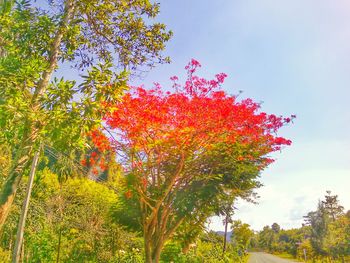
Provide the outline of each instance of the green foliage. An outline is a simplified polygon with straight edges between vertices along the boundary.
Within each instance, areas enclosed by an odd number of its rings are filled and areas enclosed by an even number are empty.
[[[327,233],[329,221],[324,205],[320,202],[319,201],[318,208],[316,211],[310,212],[308,214],[305,218],[308,225],[310,225],[310,239],[312,246],[316,253],[316,254],[325,255],[324,246],[324,240]]]
[[[308,259],[309,258],[315,258],[317,255],[314,251],[311,243],[309,239],[307,239],[300,243],[297,248],[296,251],[297,252],[295,256],[296,256],[301,259],[305,257],[305,252]]]
[[[327,254],[334,258],[350,256],[350,220],[345,216],[338,216],[336,220],[330,223],[328,227],[328,232],[325,238],[324,242],[325,246],[325,250]]]
[[[40,15],[31,9],[23,10],[16,9],[1,16],[0,17],[0,44],[1,48],[0,63],[0,120],[1,130],[5,132],[1,134],[0,139],[15,143],[19,138],[23,132],[23,124],[24,118],[35,119],[34,114],[29,114],[30,110],[31,93],[36,81],[40,78],[40,74],[47,66],[42,49],[47,47],[40,47],[43,43],[47,44],[52,41],[50,36],[53,32],[53,22],[46,19],[46,15]]]
[[[24,240],[24,256],[31,262],[55,262],[60,249],[59,257],[61,262],[144,262],[143,239],[135,233],[128,231],[116,223],[114,211],[116,207],[120,206],[125,197],[120,196],[105,185],[79,178],[69,178],[65,181],[59,181],[59,177],[47,169],[38,172],[34,185]],[[183,254],[183,239],[175,239],[167,244],[161,256],[161,262],[191,263],[212,262],[245,262],[244,248],[230,243],[225,255],[222,254],[222,237],[212,231],[204,235],[204,227],[194,228],[196,235],[187,252]],[[3,233],[0,238],[4,256],[10,256],[10,248],[13,244],[21,205],[23,201],[26,179],[19,188],[19,194]],[[188,222],[187,229],[193,229],[192,225]],[[129,212],[127,206],[123,206],[125,212]]]
[[[272,230],[269,226],[265,226],[261,232],[259,234],[259,246],[263,248],[269,250],[267,251],[272,251],[272,245],[274,241],[275,237],[274,233]]]
[[[10,256],[10,251],[6,251],[1,248],[0,249],[0,261],[1,263],[4,262],[10,262],[11,254]]]
[[[243,223],[239,220],[237,220],[233,222],[232,229],[232,237],[233,243],[237,245],[242,248],[242,249],[247,250],[250,244],[252,238],[254,234],[255,233],[251,230],[249,225],[245,223]]]
[[[210,233],[202,236],[187,253],[183,253],[180,245],[176,243],[171,242],[167,243],[161,255],[161,262],[188,263],[196,263],[207,262],[212,263],[245,262],[246,256],[243,249],[232,244],[229,244],[226,252],[223,255],[222,248],[222,238],[214,233]]]
[[[0,144],[0,182],[2,182],[4,178],[7,174],[10,168],[11,164],[12,155],[11,151],[11,147],[6,143],[2,143],[4,144]]]
[[[144,255],[141,253],[139,248],[132,248],[131,250],[127,251],[119,251],[119,254],[117,258],[116,262],[124,263],[143,263],[144,261]]]
[[[228,244],[226,252],[223,255],[222,246],[222,239],[220,243],[213,243],[209,242],[201,241],[198,242],[196,250],[197,257],[199,262],[223,263],[234,262],[244,262],[245,255],[244,254],[244,250],[241,248],[232,244]]]
[[[298,229],[293,229],[287,230],[279,229],[275,223],[271,228],[267,226],[255,237],[256,242],[252,243],[254,247],[274,253],[288,253],[294,257],[300,259],[305,259],[305,257],[313,262],[324,262],[330,260],[333,262],[347,262],[350,258],[350,218],[343,212],[343,208],[340,204],[336,195],[331,195],[331,191],[327,191],[327,195],[325,196],[325,200],[319,202],[316,211],[309,212],[305,217],[306,225]]]
[[[119,257],[127,257],[119,251],[131,251],[131,248],[137,248],[142,251],[143,241],[134,233],[125,231],[121,226],[113,223],[110,213],[111,208],[117,200],[117,194],[104,185],[85,179],[69,179],[65,182],[60,183],[57,176],[47,169],[38,173],[34,186],[24,238],[25,256],[30,258],[31,262],[55,262],[60,249],[60,261],[65,262],[112,262]],[[24,181],[19,190],[19,195],[0,240],[3,248],[8,250],[13,244],[20,209],[24,193],[25,183]],[[142,258],[142,253],[137,257]]]
[[[182,253],[181,248],[182,247],[177,244],[173,243],[170,243],[166,244],[162,252],[160,261],[162,262],[185,262],[185,257]]]

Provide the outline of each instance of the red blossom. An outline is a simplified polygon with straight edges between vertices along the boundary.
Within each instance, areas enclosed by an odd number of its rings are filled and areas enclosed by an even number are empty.
[[[146,187],[148,182],[147,183],[147,179],[146,178],[142,178],[141,182],[142,182],[143,187]]]
[[[107,151],[110,150],[110,144],[109,140],[101,131],[97,130],[93,130],[93,131],[88,134],[88,135],[91,139],[94,145],[95,147],[96,145],[97,150],[102,153]],[[91,155],[93,157],[94,157],[98,154],[94,151]],[[110,105],[109,106],[110,108]]]
[[[173,81],[178,81],[178,77],[177,76],[173,76],[169,79]]]
[[[225,79],[227,76],[225,73],[221,73],[216,75],[217,80],[219,83],[223,83]]]
[[[87,166],[87,162],[84,158],[82,161],[81,159],[81,165],[86,166]]]
[[[124,194],[127,199],[130,199],[132,197],[132,193],[131,190],[127,190]]]
[[[201,67],[201,65],[197,60],[193,59],[191,61],[191,65],[197,67]]]
[[[276,145],[291,145],[292,141],[291,143],[291,140],[288,140],[284,138],[280,137],[276,137],[274,141]]]
[[[205,149],[209,150],[219,143],[232,144],[254,149],[255,155],[244,154],[236,159],[240,161],[251,161],[258,160],[262,162],[261,169],[271,163],[273,159],[265,157],[272,152],[280,150],[282,146],[291,145],[291,140],[276,136],[277,131],[284,125],[292,121],[295,116],[286,117],[278,116],[260,111],[260,104],[248,98],[238,101],[235,96],[230,96],[220,88],[227,75],[223,73],[217,74],[213,80],[207,80],[195,75],[196,69],[201,66],[197,60],[192,60],[186,67],[188,77],[184,85],[176,84],[173,91],[164,91],[157,82],[153,89],[148,90],[143,87],[131,87],[129,92],[125,94],[120,102],[113,106],[109,105],[110,112],[105,116],[104,120],[108,126],[118,134],[118,142],[113,141],[113,148],[127,149],[145,154],[153,151],[160,155],[156,157],[158,163],[168,152],[162,153],[161,147],[165,146],[169,149]],[[99,151],[103,152],[107,149],[111,149],[110,143],[104,134],[98,131],[94,131],[91,136]],[[143,165],[141,161],[134,161],[124,165],[140,172]],[[173,76],[170,80],[177,81],[178,77]]]
[[[142,87],[132,88],[130,93],[126,94],[123,99],[105,119],[110,128],[118,130],[122,141],[139,148],[150,147],[150,140],[165,144],[172,141],[179,145],[203,144],[207,146],[225,140],[233,143],[254,144],[261,145],[258,149],[261,155],[277,150],[284,145],[290,145],[292,141],[279,137],[274,137],[273,134],[287,122],[291,119],[259,112],[260,105],[250,99],[236,101],[235,96],[228,96],[217,84],[223,82],[227,75],[222,73],[216,75],[216,80],[209,81],[194,75],[192,70],[200,66],[199,61],[193,60],[186,67],[189,73],[189,77],[184,86],[175,92],[163,92],[158,83],[153,90],[148,90]],[[140,167],[139,163],[133,163],[132,168]],[[99,145],[103,144],[104,140],[98,139]]]
[[[243,161],[245,158],[242,156],[238,156],[237,159],[239,161]]]

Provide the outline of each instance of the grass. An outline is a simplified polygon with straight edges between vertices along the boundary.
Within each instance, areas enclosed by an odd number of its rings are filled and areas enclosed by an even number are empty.
[[[246,263],[249,261],[250,255],[251,254],[248,254],[244,257],[243,262]]]
[[[275,255],[277,256],[285,259],[296,260],[296,258],[295,258],[291,255],[287,253],[276,253]]]
[[[329,263],[327,262],[336,263],[342,263],[341,259],[337,260],[330,261],[330,259],[323,258],[325,259],[321,259],[307,260],[306,263]],[[299,262],[304,262],[306,261],[302,260],[295,258],[291,255],[287,253],[274,253],[274,255],[275,255],[282,258],[292,260]],[[345,258],[345,263],[350,263],[350,258]]]

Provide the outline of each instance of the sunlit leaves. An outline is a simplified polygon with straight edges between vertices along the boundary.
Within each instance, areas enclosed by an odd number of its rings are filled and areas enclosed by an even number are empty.
[[[62,1],[49,1],[48,5],[39,6],[31,1],[23,0],[16,3],[12,1],[7,1],[0,19],[0,108],[2,114],[0,123],[6,139],[21,137],[24,121],[35,121],[41,129],[40,133],[47,142],[51,140],[57,146],[61,145],[60,149],[84,146],[86,137],[82,136],[88,130],[99,125],[106,103],[115,103],[120,97],[126,88],[126,82],[129,76],[127,69],[166,61],[162,57],[161,53],[172,34],[166,30],[163,24],[155,23],[151,21],[159,13],[159,4],[152,4],[148,1],[114,1],[74,1],[75,12],[67,24],[62,27],[64,12]],[[39,98],[40,106],[33,107],[33,97],[43,72],[48,69],[53,40],[59,32],[64,32],[62,40],[58,47],[58,62],[63,63],[69,62],[84,70],[83,80],[78,87],[75,82],[63,79],[55,79],[46,87],[43,96]],[[159,41],[158,45],[154,45],[154,41]]]

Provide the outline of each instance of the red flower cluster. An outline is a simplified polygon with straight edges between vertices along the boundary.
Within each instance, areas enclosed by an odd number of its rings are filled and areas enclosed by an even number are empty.
[[[217,74],[213,80],[207,80],[195,75],[197,68],[201,66],[198,61],[192,60],[186,67],[188,78],[183,86],[177,83],[178,79],[175,75],[171,80],[175,82],[173,92],[164,92],[158,83],[152,90],[147,90],[142,87],[134,88],[124,96],[121,102],[113,106],[113,110],[104,119],[108,125],[118,133],[119,142],[122,147],[137,149],[146,153],[151,149],[159,148],[165,145],[170,149],[176,148],[181,149],[188,147],[205,149],[209,149],[218,143],[232,143],[252,146],[257,156],[266,157],[266,166],[273,161],[265,156],[275,150],[280,150],[283,145],[290,145],[291,141],[275,135],[279,128],[292,120],[295,116],[285,118],[267,114],[259,111],[260,105],[250,99],[238,101],[236,97],[227,94],[219,88],[227,76],[225,73]],[[248,156],[239,156],[239,160],[245,160],[253,158]],[[104,140],[97,140],[100,146],[104,144]],[[139,165],[134,163],[132,169]]]
[[[100,152],[104,152],[108,150],[110,150],[110,143],[108,139],[102,132],[98,130],[91,131],[88,135],[91,139],[94,145]],[[94,154],[96,156],[95,154],[97,153],[91,153]]]
[[[124,194],[127,199],[130,199],[132,197],[132,193],[131,190],[127,190]]]
[[[93,144],[96,148],[96,150],[90,153],[86,159],[81,160],[81,164],[84,166],[88,167],[92,167],[92,172],[94,175],[98,175],[101,171],[104,171],[108,169],[108,165],[106,161],[105,155],[110,149],[111,151],[111,145],[109,139],[101,132],[97,130],[94,130],[88,134],[88,136],[92,141]]]

